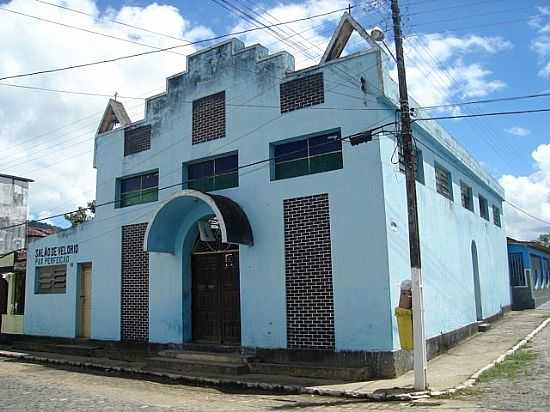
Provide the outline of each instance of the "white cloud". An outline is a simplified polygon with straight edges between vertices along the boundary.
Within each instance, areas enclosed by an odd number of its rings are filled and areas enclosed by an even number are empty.
[[[511,48],[512,44],[508,41],[500,37],[485,37],[474,35],[470,35],[459,37],[440,34],[424,34],[408,38],[405,44],[405,55],[407,67],[407,75],[412,97],[422,105],[437,105],[446,104],[456,100],[482,97],[507,87],[503,81],[491,78],[494,74],[480,63],[465,63],[465,58],[492,55]],[[396,79],[396,69],[392,75]]]
[[[92,167],[93,138],[107,98],[79,96],[32,91],[0,86],[0,141],[5,149],[9,147],[9,155],[5,152],[0,167],[0,172],[20,175],[34,179],[29,192],[32,216],[42,216],[74,209],[95,197],[95,171]],[[135,53],[152,49],[6,13],[2,13],[0,29],[0,74],[7,75],[64,66]],[[66,0],[58,4],[91,13],[92,17],[25,0],[13,0],[2,7],[52,20],[67,23],[78,27],[164,48],[179,43],[175,40],[115,24],[108,19],[113,18],[132,25],[190,40],[211,36],[211,31],[203,26],[194,26],[174,7],[154,3],[144,7],[111,8],[104,14],[99,13],[94,0]],[[164,90],[166,77],[185,69],[185,54],[194,51],[194,47],[185,47],[175,53],[159,53],[119,62],[93,66],[89,68],[13,80],[12,83],[58,89],[87,91],[130,96],[147,96]],[[122,100],[134,121],[141,118],[144,104],[141,100]],[[61,127],[73,123],[72,127]]]
[[[532,153],[532,157],[535,162],[535,170],[532,174],[525,176],[504,175],[499,180],[500,184],[504,187],[506,194],[506,199],[528,213],[545,221],[550,222],[550,144],[542,144],[535,149]],[[523,239],[536,239],[540,233],[550,233],[550,225],[544,223],[526,215],[510,205],[505,204],[505,217],[507,233],[514,238]]]
[[[538,14],[531,19],[530,25],[536,32],[536,37],[531,42],[530,49],[537,54],[540,64],[540,69],[538,73],[539,77],[550,78],[550,7],[538,7]]]
[[[506,131],[506,132],[513,135],[523,137],[528,135],[532,132],[530,130],[522,127],[512,127],[504,130]]]

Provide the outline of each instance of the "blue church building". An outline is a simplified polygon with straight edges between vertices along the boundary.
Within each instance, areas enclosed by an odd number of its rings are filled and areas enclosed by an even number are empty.
[[[295,71],[293,56],[285,52],[272,54],[260,44],[246,45],[234,38],[187,56],[186,71],[167,78],[166,92],[146,99],[144,120],[131,121],[120,101],[109,101],[95,139],[96,213],[92,220],[28,245],[25,334],[30,335],[190,347],[231,347],[269,363],[312,362],[363,369],[365,376],[394,376],[411,367],[411,354],[401,350],[394,311],[399,302],[400,284],[410,276],[405,180],[394,123],[398,106],[397,87],[389,75],[389,59],[347,13],[318,65]],[[417,144],[417,189],[424,281],[425,319],[430,353],[475,331],[477,322],[498,316],[510,307],[506,237],[502,217],[503,188],[436,121],[416,121],[412,130]],[[341,56],[343,45],[354,28],[371,45],[363,51]],[[351,145],[346,137],[388,124],[366,144]]]

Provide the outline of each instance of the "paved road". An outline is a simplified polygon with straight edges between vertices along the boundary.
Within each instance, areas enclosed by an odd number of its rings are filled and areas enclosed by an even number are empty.
[[[493,410],[504,411],[550,411],[550,394],[548,390],[550,379],[550,326],[535,338],[530,347],[538,355],[535,361],[517,378],[510,380],[496,380],[476,386],[474,393],[443,401],[441,405],[423,406],[404,403],[377,403],[355,400],[296,395],[282,395],[229,392],[217,389],[159,383],[122,377],[90,374],[76,369],[63,369],[0,358],[0,410],[19,411],[181,411],[197,412],[272,411],[390,411],[413,410],[479,411]]]

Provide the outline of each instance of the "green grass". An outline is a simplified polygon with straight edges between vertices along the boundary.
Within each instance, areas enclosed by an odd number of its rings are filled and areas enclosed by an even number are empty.
[[[520,375],[524,375],[528,373],[528,367],[537,356],[535,353],[527,349],[522,349],[507,358],[501,363],[480,375],[479,382],[483,383],[498,379],[513,379]]]

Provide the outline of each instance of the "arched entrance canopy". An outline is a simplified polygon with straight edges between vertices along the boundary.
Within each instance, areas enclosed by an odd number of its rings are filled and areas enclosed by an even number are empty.
[[[175,253],[176,238],[180,224],[186,214],[190,212],[197,202],[204,202],[216,217],[221,231],[222,242],[252,245],[253,241],[252,231],[247,216],[238,204],[227,197],[209,194],[195,190],[188,189],[176,194],[162,204],[155,213],[147,228],[144,244],[144,250],[151,252]]]

